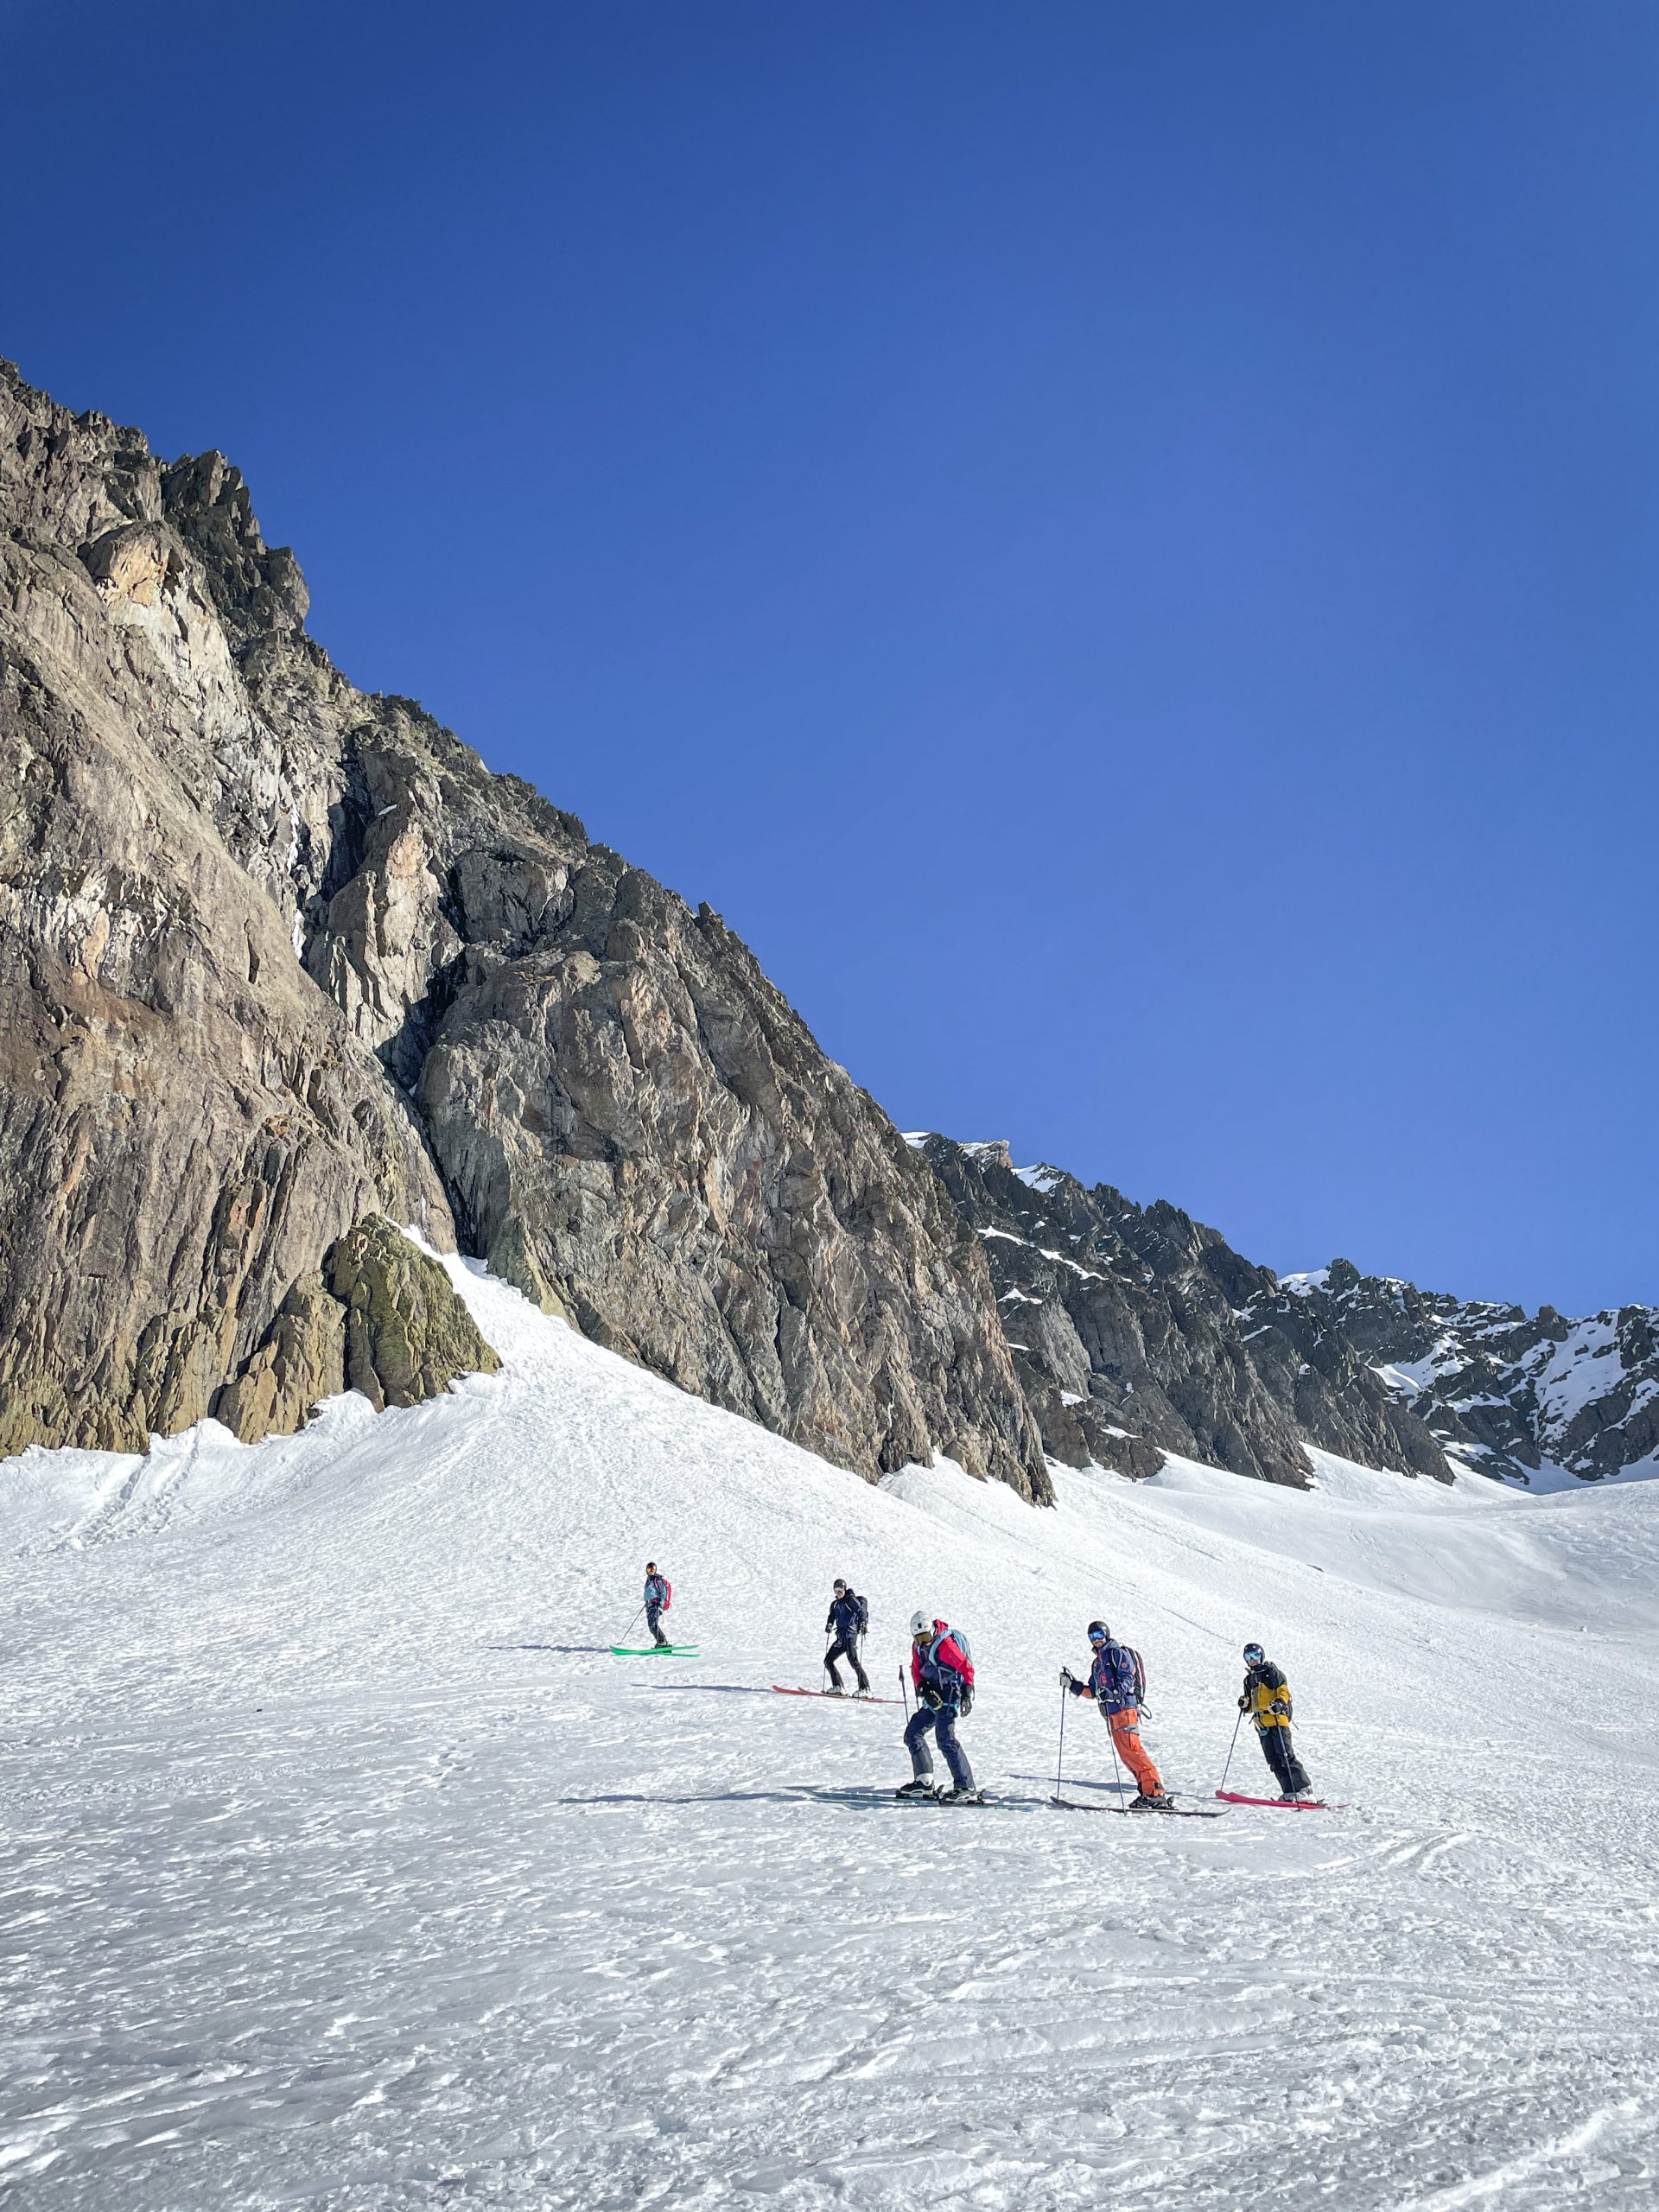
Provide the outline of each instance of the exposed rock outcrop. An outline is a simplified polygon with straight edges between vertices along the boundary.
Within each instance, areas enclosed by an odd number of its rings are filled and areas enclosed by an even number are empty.
[[[369,1214],[411,1223],[441,1249],[460,1237],[546,1306],[676,1381],[870,1476],[941,1449],[1038,1498],[1048,1493],[1040,1441],[998,1325],[986,1261],[937,1184],[707,908],[695,914],[515,779],[497,777],[411,702],[356,692],[303,631],[308,596],[291,552],[264,547],[241,476],[216,454],[162,466],[136,431],[64,410],[0,370],[0,905],[9,926],[0,963],[0,1145],[29,1171],[0,1173],[0,1221],[10,1263],[0,1309],[0,1448],[35,1440],[134,1445],[221,1405],[244,1434],[296,1419],[334,1367],[324,1258]]]
[[[1218,1235],[1165,1203],[1141,1208],[1106,1185],[1090,1188],[1050,1166],[1016,1171],[1004,1143],[962,1144],[932,1135],[915,1140],[988,1251],[1010,1345],[1051,1453],[1065,1464],[1100,1463],[1140,1476],[1156,1471],[1166,1449],[1285,1485],[1303,1486],[1308,1479],[1307,1442],[1378,1467],[1446,1478],[1448,1471],[1437,1441],[1338,1331],[1296,1338],[1267,1322],[1245,1319],[1277,1295],[1276,1276],[1243,1259]]]

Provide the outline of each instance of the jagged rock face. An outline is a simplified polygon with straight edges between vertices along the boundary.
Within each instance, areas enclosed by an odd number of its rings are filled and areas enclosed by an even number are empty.
[[[243,1433],[292,1419],[334,1368],[324,1257],[367,1214],[411,1222],[441,1248],[460,1235],[533,1296],[674,1380],[870,1476],[942,1449],[1037,1498],[1048,1495],[1040,1440],[1001,1337],[984,1257],[938,1185],[706,907],[696,915],[516,779],[496,776],[411,702],[357,693],[304,633],[306,589],[291,553],[264,547],[241,477],[217,454],[161,466],[137,432],[66,412],[0,370],[0,709],[6,804],[0,872],[6,916],[0,1142],[31,1171],[0,1170],[0,1211],[10,1260],[0,1314],[0,1447],[36,1440],[135,1445],[222,1404]]]
[[[447,1199],[410,1114],[372,1059],[353,1049],[339,1013],[299,970],[283,916],[228,850],[200,794],[220,785],[222,753],[250,721],[228,649],[193,561],[163,515],[162,474],[126,434],[101,423],[79,431],[35,396],[0,381],[0,1215],[6,1251],[0,1291],[0,1450],[36,1440],[132,1448],[202,1417],[251,1355],[290,1287],[366,1211],[384,1211],[448,1237]]]
[[[1105,1185],[1090,1189],[1052,1166],[1015,1171],[1003,1143],[963,1145],[932,1135],[915,1140],[987,1249],[1008,1340],[1051,1454],[1071,1465],[1092,1461],[1140,1476],[1155,1471],[1166,1449],[1286,1485],[1304,1486],[1309,1475],[1305,1441],[1376,1466],[1447,1478],[1443,1454],[1422,1422],[1401,1404],[1364,1357],[1336,1332],[1303,1341],[1247,1315],[1277,1295],[1277,1278],[1236,1255],[1219,1236],[1165,1203],[1140,1208]]]
[[[1256,1325],[1272,1325],[1300,1345],[1339,1337],[1379,1370],[1401,1399],[1456,1456],[1494,1476],[1526,1482],[1545,1466],[1596,1480],[1659,1459],[1659,1309],[1635,1306],[1569,1321],[1547,1305],[1530,1317],[1519,1306],[1462,1300],[1393,1279],[1364,1276],[1340,1258],[1314,1274],[1287,1276],[1251,1313]]]

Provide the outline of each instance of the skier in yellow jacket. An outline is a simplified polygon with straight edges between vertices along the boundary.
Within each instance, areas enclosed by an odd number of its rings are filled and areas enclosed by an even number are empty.
[[[1266,1759],[1285,1800],[1294,1800],[1308,1793],[1311,1783],[1292,1745],[1291,1732],[1293,1708],[1289,1683],[1282,1671],[1268,1660],[1260,1643],[1246,1643],[1243,1654],[1247,1670],[1238,1704],[1241,1712],[1249,1714]]]

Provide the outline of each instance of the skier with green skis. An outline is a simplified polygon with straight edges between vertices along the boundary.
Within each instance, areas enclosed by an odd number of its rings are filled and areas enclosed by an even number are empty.
[[[671,1605],[671,1586],[667,1578],[659,1572],[654,1560],[646,1563],[643,1602],[648,1627],[658,1649],[667,1649],[671,1641],[662,1631],[661,1617]]]

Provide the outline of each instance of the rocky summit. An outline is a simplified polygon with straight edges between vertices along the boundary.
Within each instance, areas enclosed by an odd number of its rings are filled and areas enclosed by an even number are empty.
[[[1659,1451],[1656,1313],[1637,1308],[1580,1323],[1431,1296],[1344,1267],[1281,1281],[1170,1205],[1143,1206],[1052,1168],[1015,1170],[1005,1147],[899,1136],[876,1103],[831,1061],[716,912],[690,907],[518,779],[497,774],[410,699],[359,692],[307,634],[308,592],[293,552],[265,545],[241,474],[217,453],[163,463],[137,430],[60,407],[0,366],[0,1453],[40,1442],[135,1450],[212,1414],[245,1439],[300,1426],[321,1398],[356,1387],[377,1406],[412,1403],[496,1361],[429,1251],[466,1251],[601,1344],[868,1478],[942,1453],[1039,1502],[1051,1497],[1046,1458],[1148,1475],[1173,1451],[1282,1484],[1306,1481],[1308,1444],[1409,1475],[1446,1476],[1448,1452],[1502,1477],[1614,1474]]]

